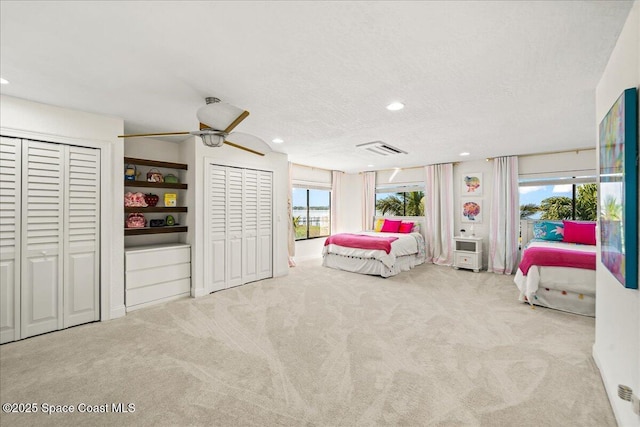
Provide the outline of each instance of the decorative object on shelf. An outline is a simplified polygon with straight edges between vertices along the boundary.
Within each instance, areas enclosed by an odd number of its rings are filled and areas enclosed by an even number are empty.
[[[473,224],[472,224],[469,229],[469,232],[471,237],[475,237],[475,233]]]
[[[175,184],[179,183],[179,179],[176,175],[172,174],[166,174],[168,175],[164,176],[164,182],[167,183],[171,183]]]
[[[175,193],[165,193],[164,197],[164,201],[165,207],[173,207],[177,206],[177,194]]]
[[[173,216],[168,214],[165,220],[167,226],[174,226],[175,224],[175,220]]]
[[[160,173],[158,169],[154,168],[153,168],[147,172],[147,181],[150,182],[160,183],[164,182],[164,178],[162,174]]]
[[[464,237],[465,235],[466,230],[464,229],[460,229],[460,236]]]
[[[144,215],[141,213],[131,213],[127,216],[126,223],[126,228],[144,228],[146,225],[146,221]]]
[[[159,196],[149,193],[150,194],[145,194],[144,198],[148,206],[153,207],[155,207],[157,204],[159,200]]]
[[[165,220],[163,219],[151,219],[150,222],[150,227],[161,227],[165,226]]]
[[[484,183],[482,179],[482,173],[466,173],[462,178],[462,185],[461,194],[466,197],[467,196],[481,196],[483,191]]]
[[[126,181],[127,180],[134,181],[138,175],[137,170],[135,165],[127,164],[125,167],[125,172],[124,176]]]
[[[135,193],[131,192],[127,192],[124,196],[124,203],[125,207],[147,207],[148,205],[145,199],[145,195],[141,192],[137,192]]]

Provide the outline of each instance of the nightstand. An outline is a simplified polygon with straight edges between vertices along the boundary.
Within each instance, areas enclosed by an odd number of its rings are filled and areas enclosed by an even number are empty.
[[[456,269],[464,268],[465,269],[471,269],[475,272],[479,272],[482,268],[482,237],[470,237],[456,236],[454,239],[454,249],[453,253],[454,257],[453,266]]]

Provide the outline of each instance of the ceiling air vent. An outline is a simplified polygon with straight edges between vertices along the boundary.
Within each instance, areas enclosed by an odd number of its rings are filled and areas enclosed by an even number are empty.
[[[375,154],[383,156],[401,154],[409,154],[402,150],[385,143],[381,141],[372,141],[374,142],[364,143],[355,146],[360,149],[369,151]]]

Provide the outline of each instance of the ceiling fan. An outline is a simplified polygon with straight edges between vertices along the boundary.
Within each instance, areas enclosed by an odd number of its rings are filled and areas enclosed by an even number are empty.
[[[245,145],[252,145],[256,147],[263,147],[263,151],[267,152],[271,151],[269,145],[261,139],[255,136],[243,133],[235,132],[231,133],[233,129],[245,119],[250,113],[242,109],[226,103],[215,97],[207,97],[205,106],[199,108],[196,115],[200,123],[200,129],[196,131],[189,131],[156,133],[134,134],[120,135],[119,138],[154,137],[162,137],[178,135],[193,135],[200,136],[205,145],[211,147],[219,147],[225,144],[257,155],[264,156],[264,153],[248,147]],[[231,135],[237,141],[244,141],[244,145],[229,141],[226,138]]]

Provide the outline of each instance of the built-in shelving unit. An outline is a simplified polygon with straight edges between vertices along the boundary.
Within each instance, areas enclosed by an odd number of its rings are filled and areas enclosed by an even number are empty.
[[[188,231],[187,225],[177,224],[173,226],[135,228],[124,228],[124,236],[131,236],[172,233],[183,233]],[[127,165],[146,166],[152,168],[158,168],[180,170],[188,170],[187,164],[136,158],[129,157],[125,157],[123,162]],[[172,190],[188,190],[188,184],[184,183],[149,182],[145,181],[124,179],[124,186],[134,188],[152,188]],[[154,213],[164,213],[168,214],[177,213],[186,213],[189,207],[183,206],[172,207],[156,206],[151,207],[124,207],[125,214],[134,213],[141,213],[145,214]]]

